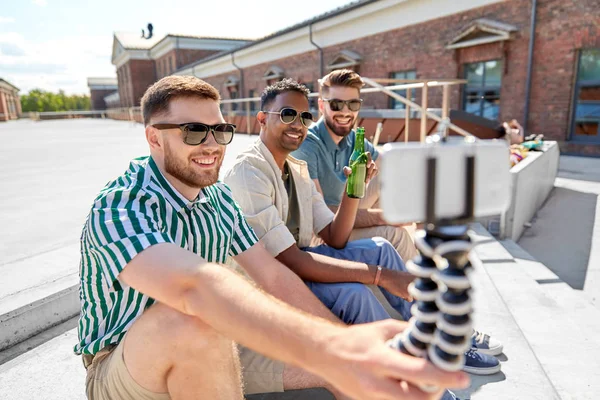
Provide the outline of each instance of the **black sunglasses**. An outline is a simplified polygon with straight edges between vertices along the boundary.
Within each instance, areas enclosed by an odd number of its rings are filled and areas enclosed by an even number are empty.
[[[197,123],[172,124],[165,123],[163,124],[155,124],[151,126],[157,129],[162,130],[178,128],[182,131],[184,144],[193,145],[200,145],[206,141],[209,132],[212,132],[216,142],[221,145],[228,145],[232,140],[236,129],[236,125],[226,123],[213,125],[209,125],[202,123]]]
[[[355,112],[360,110],[363,99],[342,100],[338,99],[323,99],[323,101],[329,102],[331,110],[335,112],[343,110],[344,105],[346,105],[350,111]]]
[[[264,111],[265,113],[270,114],[278,114],[282,123],[287,124],[292,124],[297,118],[299,114],[301,122],[304,126],[308,128],[313,122],[313,117],[312,113],[305,111],[300,113],[296,110],[292,108],[284,108],[278,112],[270,111]]]

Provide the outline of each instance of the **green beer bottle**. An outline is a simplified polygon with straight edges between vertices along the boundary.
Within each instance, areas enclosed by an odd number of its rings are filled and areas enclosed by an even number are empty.
[[[365,194],[365,189],[366,185],[365,182],[367,166],[367,157],[364,150],[364,127],[358,127],[356,131],[355,143],[353,152],[350,157],[349,164],[352,171],[347,180],[347,195],[351,198],[363,198]]]

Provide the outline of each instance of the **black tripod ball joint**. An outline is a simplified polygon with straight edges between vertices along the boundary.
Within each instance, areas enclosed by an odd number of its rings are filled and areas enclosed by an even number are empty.
[[[426,231],[418,231],[414,242],[421,254],[406,263],[407,269],[417,278],[409,285],[409,292],[416,301],[411,308],[412,317],[406,330],[389,341],[389,345],[406,354],[429,359],[434,365],[446,371],[458,371],[464,366],[464,352],[469,349],[471,344],[472,322],[470,315],[473,310],[471,298],[469,294],[471,287],[466,271],[470,266],[468,257],[472,247],[465,225],[434,228],[431,224]],[[421,387],[425,390],[436,391],[434,387]]]

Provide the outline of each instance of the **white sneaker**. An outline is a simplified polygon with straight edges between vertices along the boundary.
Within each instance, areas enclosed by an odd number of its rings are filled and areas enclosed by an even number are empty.
[[[479,353],[494,356],[501,354],[503,350],[503,345],[499,341],[492,338],[486,333],[475,330],[473,330],[472,339],[472,347],[476,349]]]

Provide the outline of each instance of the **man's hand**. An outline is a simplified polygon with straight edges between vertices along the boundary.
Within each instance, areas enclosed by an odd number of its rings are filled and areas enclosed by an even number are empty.
[[[400,297],[408,301],[414,300],[408,291],[408,285],[416,278],[411,274],[407,272],[390,270],[383,268],[378,286],[383,288],[392,294]]]
[[[439,399],[445,388],[465,388],[470,380],[464,372],[446,372],[437,368],[427,360],[406,355],[387,346],[385,342],[406,329],[407,323],[389,319],[384,321],[348,327],[328,340],[328,345],[323,353],[324,361],[323,376],[342,392],[356,399]],[[433,385],[441,389],[435,393],[427,393],[419,389],[417,385]]]
[[[366,152],[364,153],[367,157],[367,167],[365,181],[368,184],[378,173],[378,168],[376,164],[372,159],[370,152]],[[344,174],[345,174],[346,178],[351,174],[352,170],[350,167],[346,166],[343,170]]]

